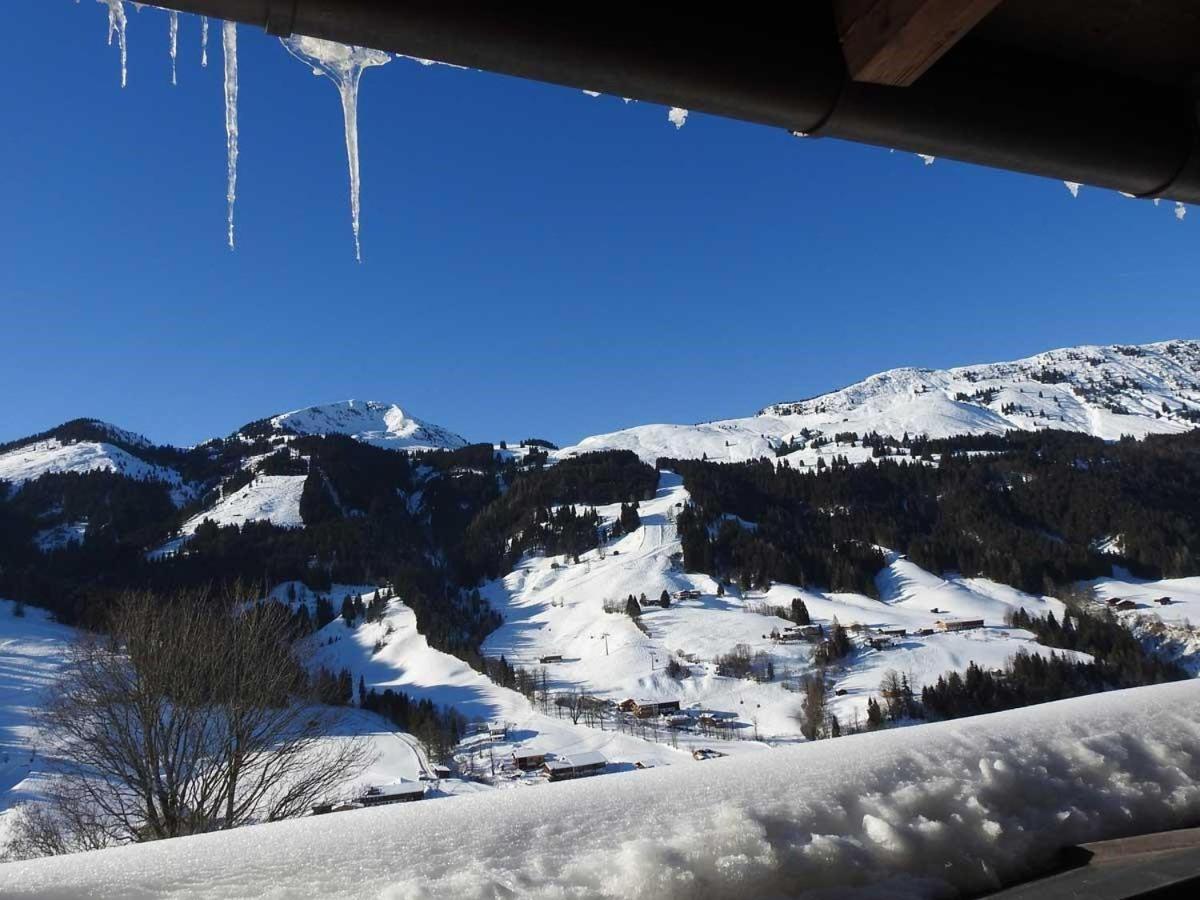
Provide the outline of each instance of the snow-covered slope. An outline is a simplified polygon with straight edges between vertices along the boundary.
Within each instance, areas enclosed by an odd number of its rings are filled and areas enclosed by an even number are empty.
[[[1146,581],[1138,579],[1118,569],[1121,577],[1096,579],[1083,585],[1093,589],[1097,604],[1111,609],[1153,652],[1174,660],[1195,676],[1200,676],[1200,576]],[[1132,608],[1119,609],[1112,605],[1124,601],[1132,602]]]
[[[221,498],[212,506],[188,519],[181,528],[178,536],[150,553],[152,559],[178,551],[204,521],[211,521],[219,526],[240,525],[253,521],[267,521],[284,528],[302,528],[304,524],[300,509],[300,501],[307,475],[258,475],[248,484]]]
[[[34,752],[35,736],[33,713],[43,700],[42,693],[60,670],[70,644],[76,635],[73,629],[51,622],[46,611],[33,607],[25,607],[23,616],[15,616],[13,602],[0,599],[0,847],[5,843],[5,813],[11,806],[35,795],[40,769],[40,757]]]
[[[735,759],[587,779],[526,791],[495,791],[468,797],[350,812],[83,854],[0,866],[0,893],[14,897],[158,898],[163,897],[502,897],[738,898],[795,896],[808,891],[825,896],[920,897],[975,895],[1036,873],[1064,845],[1193,824],[1200,811],[1200,756],[1195,752],[1200,716],[1200,684],[1191,681],[1080,698],[970,719],[860,735]]]
[[[466,439],[441,427],[411,416],[397,405],[371,401],[348,400],[343,402],[315,406],[275,416],[270,419],[271,425],[280,430],[305,435],[343,434],[373,445],[395,450],[452,449],[466,445]]]
[[[768,406],[755,416],[693,425],[646,425],[587,438],[561,455],[611,448],[630,449],[649,462],[661,456],[735,461],[773,455],[775,446],[816,433],[828,436],[841,432],[938,437],[1047,428],[1075,430],[1106,439],[1183,431],[1197,426],[1189,417],[1200,410],[1200,342],[1179,340],[1139,346],[1085,346],[1056,350],[1013,362],[967,366],[945,370],[902,368],[879,373],[846,388],[806,400]]]
[[[830,708],[844,725],[863,720],[868,698],[879,693],[880,683],[888,669],[909,675],[916,690],[951,670],[964,670],[971,661],[986,668],[1001,667],[1017,651],[1045,652],[1026,631],[1004,627],[1005,614],[1022,606],[1033,615],[1062,614],[1063,604],[982,579],[942,579],[893,554],[878,577],[881,600],[855,594],[821,592],[775,583],[768,592],[718,595],[718,584],[708,575],[686,573],[679,562],[681,547],[672,518],[689,497],[676,473],[662,472],[657,497],[640,505],[641,528],[601,549],[581,555],[579,564],[562,557],[526,557],[510,575],[485,587],[482,593],[506,620],[483,644],[487,656],[505,656],[511,664],[537,669],[542,656],[563,655],[564,661],[546,666],[551,690],[579,690],[617,702],[626,699],[674,700],[729,717],[738,724],[731,732],[744,741],[785,742],[799,740],[797,679],[812,672],[812,643],[776,643],[769,634],[790,624],[769,611],[774,608],[790,609],[792,598],[802,598],[815,624],[863,627],[853,636],[858,650],[848,661],[827,670],[837,694]],[[739,643],[770,656],[777,678],[764,682],[717,675],[717,657],[731,653]],[[939,619],[982,618],[986,627],[955,633],[914,634],[919,629],[931,629]],[[605,613],[605,601],[615,601],[621,607],[629,594],[649,598],[640,619],[644,632],[624,613]],[[886,627],[906,629],[908,633],[887,649],[870,649],[867,641]],[[683,590],[699,591],[699,597],[672,601],[665,610],[656,603],[664,589],[673,596]],[[670,678],[665,668],[672,657],[686,662],[688,677]],[[619,515],[619,505],[597,509],[609,521]]]
[[[360,622],[351,628],[339,617],[309,639],[312,667],[324,666],[334,671],[349,669],[357,685],[360,676],[368,689],[403,691],[416,700],[430,700],[439,706],[452,706],[470,722],[507,724],[508,737],[497,741],[469,739],[458,750],[459,770],[476,772],[480,777],[490,776],[491,759],[502,769],[515,746],[527,746],[555,756],[581,752],[599,752],[605,756],[614,771],[631,768],[637,763],[660,765],[695,762],[689,754],[668,745],[642,740],[625,733],[586,726],[542,712],[520,693],[501,687],[454,656],[434,649],[417,629],[415,614],[402,601],[392,600],[380,622]],[[336,589],[330,593],[337,606],[341,595]],[[511,785],[513,781],[499,780],[499,786]]]
[[[67,443],[51,438],[21,446],[0,455],[0,479],[17,485],[54,473],[83,473],[97,471],[108,471],[124,475],[131,478],[162,481],[172,486],[176,493],[186,490],[182,478],[175,470],[147,462],[119,447],[104,442],[82,441]]]

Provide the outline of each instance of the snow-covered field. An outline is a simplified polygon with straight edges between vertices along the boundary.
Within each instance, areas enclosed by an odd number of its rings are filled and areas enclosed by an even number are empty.
[[[172,494],[178,504],[190,497],[190,489],[175,470],[149,463],[112,444],[87,441],[67,443],[52,438],[16,448],[0,455],[0,481],[7,481],[17,486],[48,474],[106,471],[124,475],[133,479],[163,481],[172,487]]]
[[[858,735],[736,759],[582,780],[531,791],[500,791],[469,797],[365,810],[0,867],[0,893],[13,897],[300,897],[478,898],[511,897],[734,898],[795,896],[824,889],[860,887],[866,897],[932,897],[976,893],[1035,874],[1061,846],[1192,824],[1200,810],[1200,686],[1193,681],[1085,697],[959,721]]]
[[[802,598],[815,624],[869,627],[876,638],[880,629],[901,627],[909,632],[887,649],[869,649],[865,630],[856,635],[857,652],[842,665],[829,668],[835,693],[830,707],[844,725],[864,716],[867,701],[889,669],[908,676],[915,690],[951,670],[963,670],[972,661],[985,668],[999,668],[1018,651],[1038,652],[1030,633],[1003,625],[1006,612],[1022,607],[1032,614],[1062,613],[1063,605],[1052,598],[1036,597],[985,579],[942,579],[893,554],[878,578],[881,600],[855,594],[827,593],[776,583],[768,592],[718,594],[718,585],[710,576],[683,572],[674,517],[689,497],[678,475],[664,471],[656,497],[640,505],[642,527],[603,548],[583,555],[577,565],[562,557],[526,557],[510,575],[486,586],[482,593],[506,620],[484,643],[485,653],[534,670],[543,656],[562,655],[563,661],[545,665],[551,690],[579,690],[606,699],[680,700],[682,705],[735,716],[742,726],[731,731],[743,739],[798,740],[799,695],[787,688],[811,670],[811,643],[776,643],[769,635],[791,623],[761,611],[765,606],[789,609],[793,598]],[[771,655],[778,680],[765,683],[716,675],[715,658],[731,652],[738,643]],[[622,603],[629,594],[649,598],[641,618],[645,633],[624,613],[605,613],[605,601]],[[986,627],[955,633],[914,634],[940,620],[982,618]],[[690,675],[677,681],[665,670],[672,657],[686,664]],[[607,520],[619,516],[619,505],[597,508]],[[673,595],[669,609],[656,604],[663,589]],[[698,599],[674,599],[683,590],[700,591]]]
[[[32,715],[42,701],[44,691],[61,668],[68,647],[76,635],[73,629],[51,622],[45,610],[27,606],[23,617],[14,616],[14,603],[0,599],[0,847],[5,841],[5,812],[13,805],[36,795],[41,764],[34,749],[36,742]]]
[[[1181,432],[1195,426],[1176,414],[1181,408],[1200,409],[1200,394],[1194,374],[1200,366],[1200,342],[1171,341],[1135,347],[1085,346],[1055,350],[1013,362],[974,365],[945,370],[899,368],[873,375],[851,386],[810,399],[768,406],[755,416],[692,425],[648,424],[590,437],[559,452],[560,457],[602,449],[630,449],[651,464],[659,457],[736,461],[774,456],[774,448],[794,438],[801,441],[805,430],[829,437],[839,432],[878,433],[900,438],[905,434],[934,437],[1051,428],[1074,430],[1114,440],[1121,436]]]

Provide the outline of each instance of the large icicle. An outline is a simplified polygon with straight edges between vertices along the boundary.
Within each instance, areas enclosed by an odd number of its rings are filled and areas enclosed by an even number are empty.
[[[235,22],[224,21],[222,27],[222,38],[224,57],[224,79],[225,123],[227,139],[227,201],[228,209],[227,218],[228,242],[230,249],[234,249],[234,207],[236,196],[237,160],[238,156],[238,131],[237,108],[238,82],[237,36]]]
[[[1063,183],[1070,192],[1072,196],[1077,198],[1081,187],[1081,183],[1063,180]]]
[[[360,233],[360,188],[357,113],[358,88],[362,72],[368,67],[382,65],[390,61],[390,55],[380,51],[302,36],[293,36],[280,39],[287,50],[298,59],[310,67],[315,75],[324,75],[330,78],[338,88],[343,108],[345,135],[349,171],[352,226],[357,261],[361,261]]]
[[[208,45],[208,38],[209,22],[207,16],[203,16],[201,20],[201,44],[202,56],[201,63],[202,67],[207,67],[208,61],[208,55],[207,51]]]
[[[672,107],[668,113],[668,120],[677,130],[682,128],[686,122],[689,112],[686,108]]]
[[[173,10],[169,12],[169,50],[171,62],[171,80],[173,86],[177,84],[176,64],[177,52],[178,30],[178,12]]]
[[[114,32],[117,36],[120,50],[121,70],[121,85],[123,89],[127,82],[126,16],[123,0],[96,0],[108,7],[108,46],[112,45]]]

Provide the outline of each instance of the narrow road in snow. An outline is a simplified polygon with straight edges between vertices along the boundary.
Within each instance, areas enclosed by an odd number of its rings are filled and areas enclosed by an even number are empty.
[[[413,753],[417,761],[419,775],[424,775],[430,778],[434,777],[433,767],[419,741],[413,735],[403,732],[398,731],[393,733],[395,737],[408,746]]]

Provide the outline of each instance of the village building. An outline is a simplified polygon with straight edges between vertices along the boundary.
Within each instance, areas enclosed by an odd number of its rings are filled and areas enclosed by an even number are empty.
[[[513,750],[512,755],[513,762],[520,771],[531,771],[541,768],[546,760],[546,752],[530,747],[520,747]]]
[[[538,659],[541,664],[559,663],[563,662],[563,658],[561,654],[552,654],[543,656]]]
[[[609,764],[602,754],[595,752],[583,752],[545,762],[542,767],[551,782],[591,776],[602,773]]]
[[[938,630],[944,632],[955,632],[984,627],[984,619],[947,619],[936,621],[933,626]]]
[[[619,704],[620,711],[632,713],[636,718],[648,718],[661,715],[679,713],[681,709],[679,700],[667,700],[657,701],[628,699]]]
[[[1155,603],[1161,606],[1171,605],[1173,601],[1171,597],[1164,596],[1155,599]]]
[[[1123,599],[1114,606],[1119,611],[1126,611],[1135,609],[1139,606],[1136,602],[1130,599]]]
[[[404,783],[370,788],[357,799],[358,803],[366,807],[388,805],[396,803],[417,801],[423,799],[425,794],[425,786],[420,783]]]

